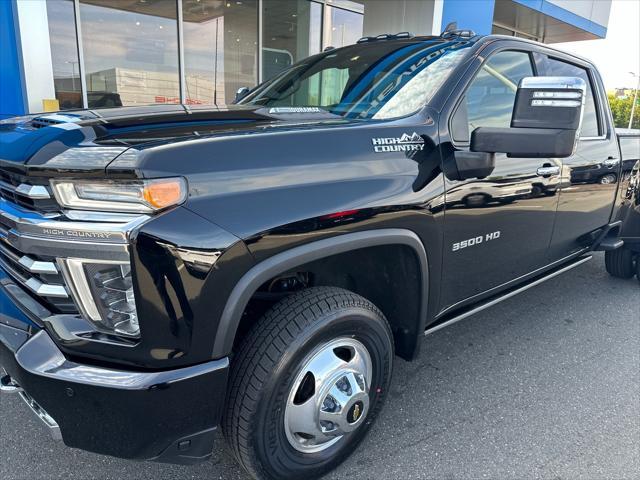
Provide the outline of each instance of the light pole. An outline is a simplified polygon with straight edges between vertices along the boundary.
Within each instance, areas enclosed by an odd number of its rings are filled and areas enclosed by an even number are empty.
[[[71,64],[72,68],[72,90],[75,91],[75,65],[79,63],[80,62],[74,61],[66,61],[67,64]]]
[[[638,94],[638,90],[640,89],[640,75],[637,75],[633,72],[629,72],[631,75],[638,78],[638,80],[635,91],[633,99],[632,108],[629,121],[628,128],[631,129],[633,121],[635,110]]]

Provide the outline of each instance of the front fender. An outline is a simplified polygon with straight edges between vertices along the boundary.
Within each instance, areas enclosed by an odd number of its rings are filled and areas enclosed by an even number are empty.
[[[339,254],[364,248],[387,245],[405,245],[413,250],[419,263],[420,279],[420,292],[418,316],[410,322],[413,331],[407,336],[418,342],[425,327],[428,308],[429,278],[429,267],[427,255],[424,246],[418,236],[410,230],[389,228],[348,233],[315,241],[283,251],[257,264],[243,275],[230,294],[225,306],[217,329],[212,358],[222,358],[231,352],[242,316],[249,301],[258,288],[268,280],[297,266]],[[417,350],[417,344],[412,349]]]

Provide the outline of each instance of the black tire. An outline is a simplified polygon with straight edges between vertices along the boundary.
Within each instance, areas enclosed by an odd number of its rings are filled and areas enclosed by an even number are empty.
[[[640,283],[640,253],[636,258],[636,273],[637,279]]]
[[[242,342],[237,355],[232,361],[223,432],[237,460],[252,477],[258,479],[310,479],[318,477],[333,469],[351,454],[363,438],[382,407],[390,382],[394,352],[392,334],[384,315],[367,299],[346,290],[330,287],[314,287],[293,294],[272,307],[253,327]],[[339,337],[353,338],[365,346],[372,359],[372,378],[369,396],[370,405],[367,416],[359,428],[341,438],[339,442],[320,452],[314,453],[301,453],[289,443],[285,429],[284,415],[287,397],[303,362],[316,347]]]
[[[605,252],[605,264],[607,272],[614,277],[626,279],[632,278],[636,272],[636,268],[634,264],[634,252],[623,247],[615,250]]]

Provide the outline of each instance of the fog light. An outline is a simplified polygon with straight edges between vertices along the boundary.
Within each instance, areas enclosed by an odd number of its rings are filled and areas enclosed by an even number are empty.
[[[66,259],[64,263],[73,295],[83,314],[97,326],[99,330],[109,333],[131,337],[140,337],[140,330],[136,310],[130,264],[118,262],[96,262],[79,259]]]

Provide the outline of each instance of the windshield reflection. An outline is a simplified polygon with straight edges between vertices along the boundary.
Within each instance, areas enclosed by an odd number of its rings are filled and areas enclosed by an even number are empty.
[[[272,108],[317,107],[333,114],[348,118],[371,119],[396,118],[414,113],[426,104],[451,72],[460,64],[469,42],[434,40],[428,41],[382,42],[359,44],[313,56],[293,66],[276,77],[260,86],[238,103]]]

